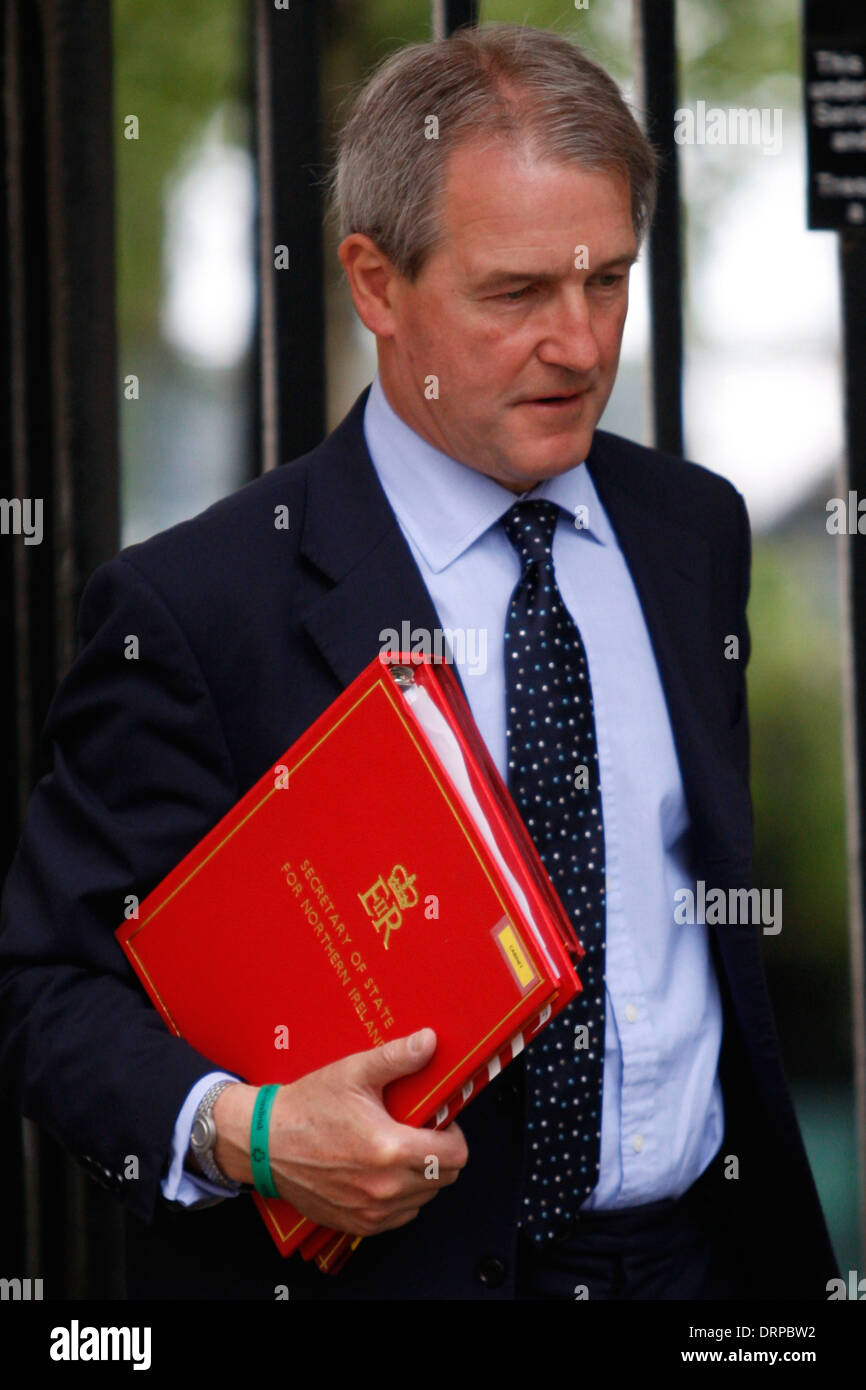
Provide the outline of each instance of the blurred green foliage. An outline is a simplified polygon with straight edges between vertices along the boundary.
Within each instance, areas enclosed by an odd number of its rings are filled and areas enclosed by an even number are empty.
[[[741,99],[744,92],[766,80],[768,73],[797,71],[799,62],[799,7],[788,0],[765,0],[758,6],[751,0],[679,0],[677,7],[677,39],[679,48],[681,89],[685,96],[695,94],[716,100]],[[631,78],[634,46],[632,39],[633,0],[591,0],[586,9],[578,9],[564,0],[484,0],[481,7],[481,20],[531,24],[561,33],[586,46],[592,55],[625,84]]]
[[[246,92],[249,56],[244,5],[234,0],[148,0],[114,0],[112,11],[114,62],[115,156],[118,301],[121,340],[155,333],[159,308],[162,273],[163,195],[166,183],[218,107],[238,102]],[[139,117],[139,139],[131,140],[124,136],[124,120],[129,114]]]
[[[755,547],[749,617],[754,650],[748,671],[752,756],[752,790],[755,814],[755,883],[782,890],[782,932],[761,938],[783,1049],[792,1074],[812,1077],[849,1075],[851,1063],[850,1007],[841,688],[841,618],[838,573],[839,539],[826,535],[823,513],[816,509],[809,535],[798,528],[760,539]]]
[[[841,663],[840,623],[834,539],[825,534],[809,544],[800,537],[765,537],[756,548],[749,618],[755,642],[748,674],[752,740],[752,790],[755,809],[757,881],[784,887],[789,897],[782,931],[771,947],[775,958],[796,953],[801,960],[825,966],[843,957],[846,949],[845,831],[842,798]]]

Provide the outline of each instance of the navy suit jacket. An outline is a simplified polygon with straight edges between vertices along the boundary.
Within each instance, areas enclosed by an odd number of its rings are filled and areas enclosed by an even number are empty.
[[[466,1170],[405,1228],[364,1241],[341,1274],[329,1279],[297,1258],[282,1260],[247,1196],[196,1212],[166,1204],[159,1190],[176,1116],[193,1082],[220,1064],[169,1033],[138,984],[113,936],[130,893],[142,899],[378,652],[383,628],[439,627],[437,615],[373,469],[361,430],[366,389],[340,426],[311,453],[264,476],[196,517],[120,554],[93,574],[81,603],[79,656],[55,697],[44,733],[54,746],[53,771],[37,786],[5,893],[0,952],[0,1064],[21,1109],[55,1135],[100,1180],[116,1189],[128,1212],[129,1289],[132,1296],[270,1298],[285,1284],[292,1298],[511,1298],[514,1293],[516,1225],[525,1133],[522,1065],[519,1060],[470,1105],[461,1119],[470,1152]],[[699,467],[597,430],[587,464],[631,569],[653,643],[669,708],[692,822],[695,873],[711,887],[750,886],[751,833],[746,687],[749,530],[743,501],[727,482]],[[785,1079],[754,925],[712,928],[713,949],[724,1005],[722,1075],[727,1134],[707,1179],[749,1297],[823,1298],[837,1270]],[[333,786],[334,834],[352,834]],[[740,640],[739,660],[723,655],[730,634]],[[275,527],[275,508],[289,507],[289,529]],[[140,1159],[137,1179],[123,1177],[129,1154]]]

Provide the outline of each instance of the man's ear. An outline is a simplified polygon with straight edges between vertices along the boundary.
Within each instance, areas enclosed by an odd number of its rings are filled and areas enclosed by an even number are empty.
[[[394,335],[396,324],[394,313],[395,296],[394,291],[399,275],[389,259],[367,235],[353,232],[343,240],[336,251],[345,271],[356,310],[363,323],[375,336],[386,338]]]

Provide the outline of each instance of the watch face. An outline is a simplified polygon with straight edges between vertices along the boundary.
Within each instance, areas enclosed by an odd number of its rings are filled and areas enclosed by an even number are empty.
[[[192,1148],[198,1153],[208,1150],[211,1146],[215,1136],[212,1132],[215,1128],[206,1116],[197,1116],[192,1127],[190,1141]]]

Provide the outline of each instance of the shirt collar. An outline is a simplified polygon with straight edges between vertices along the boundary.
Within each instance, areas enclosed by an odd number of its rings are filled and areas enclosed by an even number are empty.
[[[434,573],[439,573],[460,556],[516,503],[516,495],[493,479],[447,455],[422,438],[393,409],[376,374],[364,410],[364,437],[378,476],[400,524]],[[519,499],[544,499],[556,502],[574,521],[581,534],[601,545],[610,544],[614,538],[587,469],[582,463],[553,478],[544,480]]]

